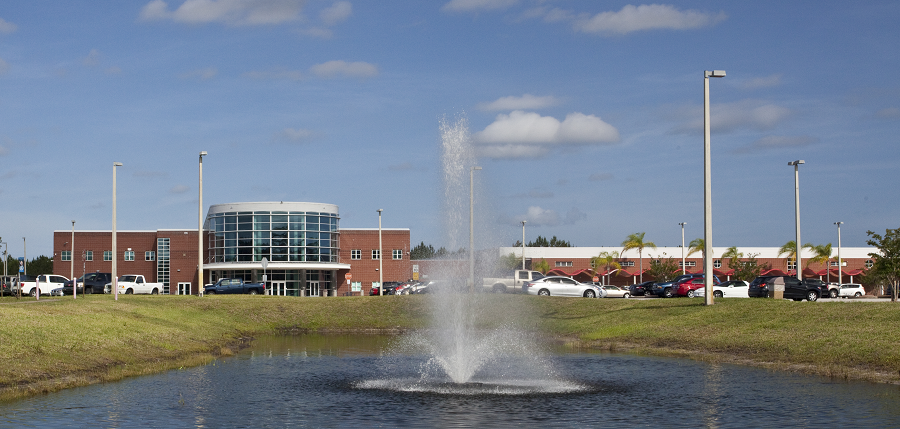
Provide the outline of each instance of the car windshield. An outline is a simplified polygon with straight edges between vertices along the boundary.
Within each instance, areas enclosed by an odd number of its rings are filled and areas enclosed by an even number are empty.
[[[121,282],[134,282],[136,278],[136,275],[122,275],[124,276],[120,276],[118,281]]]

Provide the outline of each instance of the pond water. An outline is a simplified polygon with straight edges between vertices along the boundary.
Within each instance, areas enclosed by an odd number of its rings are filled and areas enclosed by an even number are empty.
[[[428,360],[427,356],[395,352],[395,337],[343,335],[333,336],[263,337],[238,355],[204,366],[75,389],[0,404],[0,427],[65,428],[69,427],[154,428],[435,427],[705,427],[714,428],[773,427],[900,427],[900,387],[845,381],[730,365],[705,363],[688,360],[566,350],[555,350],[551,355],[552,381],[533,389],[533,383],[495,383],[476,377],[467,385],[439,384],[421,388],[422,369]]]

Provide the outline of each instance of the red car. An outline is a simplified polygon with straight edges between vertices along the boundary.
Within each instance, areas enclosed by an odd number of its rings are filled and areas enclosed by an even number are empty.
[[[695,297],[695,290],[700,289],[704,287],[704,276],[698,276],[700,277],[695,277],[683,279],[672,284],[672,292],[674,296],[685,296],[689,298]],[[713,284],[718,284],[718,279],[714,277],[713,280]]]

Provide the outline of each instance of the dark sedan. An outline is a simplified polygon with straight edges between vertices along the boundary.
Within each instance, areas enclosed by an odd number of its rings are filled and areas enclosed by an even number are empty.
[[[634,284],[629,287],[629,293],[633,296],[644,296],[649,295],[652,287],[654,283],[653,281],[649,281],[637,284]]]

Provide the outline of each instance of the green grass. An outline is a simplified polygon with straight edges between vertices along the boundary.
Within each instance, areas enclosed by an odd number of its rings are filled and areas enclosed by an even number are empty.
[[[297,298],[258,296],[121,296],[117,302],[110,295],[81,298],[29,299],[0,298],[0,398],[9,398],[206,363],[220,356],[230,355],[254,336],[275,333],[330,332],[386,332],[427,327],[431,302],[424,296]],[[702,299],[600,300],[499,295],[479,295],[483,310],[477,323],[485,329],[513,323],[577,346],[685,356],[712,361],[737,362],[797,370],[838,377],[898,383],[900,379],[900,345],[895,330],[900,317],[900,306],[889,302],[871,303],[835,302],[815,303],[750,299],[721,299],[712,307],[701,306]]]

